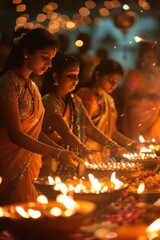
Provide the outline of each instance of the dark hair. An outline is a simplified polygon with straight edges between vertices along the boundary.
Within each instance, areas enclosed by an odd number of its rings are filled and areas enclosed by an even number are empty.
[[[84,85],[87,86],[92,86],[96,81],[96,73],[99,72],[100,76],[107,75],[118,74],[122,76],[123,76],[124,72],[122,67],[118,62],[111,59],[104,59],[100,61],[94,68],[90,77],[90,79],[88,83]]]
[[[58,42],[54,35],[53,35],[48,31],[45,29],[41,28],[38,28],[31,30],[26,33],[23,34],[17,38],[15,38],[13,42],[13,46],[6,63],[3,69],[1,74],[2,74],[7,70],[12,68],[19,67],[22,65],[24,59],[23,52],[24,48],[26,48],[30,50],[31,52],[32,53],[37,50],[42,50],[49,47],[57,48],[58,46]]]
[[[78,66],[80,65],[78,59],[76,57],[66,54],[65,54],[61,52],[57,52],[56,56],[52,59],[52,67],[48,69],[45,75],[44,76],[43,83],[41,91],[42,96],[53,91],[54,87],[53,82],[53,72],[55,72],[59,75],[61,75],[65,69],[66,70],[69,67],[74,66]]]

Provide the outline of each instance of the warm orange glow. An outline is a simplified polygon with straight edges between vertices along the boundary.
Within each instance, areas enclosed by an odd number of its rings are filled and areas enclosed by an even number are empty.
[[[37,201],[38,203],[47,204],[48,203],[48,199],[45,197],[47,196],[41,195],[37,197]]]
[[[12,3],[15,4],[19,4],[23,1],[21,0],[12,0]]]
[[[109,9],[104,8],[100,8],[99,11],[101,16],[105,16],[104,17],[109,15],[110,14],[108,10]]]
[[[89,9],[92,9],[96,7],[96,3],[93,1],[89,0],[85,2],[85,6]]]
[[[36,21],[39,22],[44,22],[46,19],[47,18],[45,14],[41,13],[36,16]]]
[[[144,192],[145,188],[145,184],[144,183],[140,183],[137,189],[137,194],[142,194]]]
[[[19,4],[18,6],[17,4],[16,11],[18,12],[22,12],[26,10],[26,5],[24,4]]]
[[[90,13],[89,9],[88,9],[84,7],[80,8],[79,11],[80,15],[84,17],[89,15]]]
[[[75,43],[76,46],[78,47],[82,47],[83,45],[83,41],[81,40],[77,40]]]
[[[160,218],[159,218],[155,220],[152,224],[148,226],[146,230],[148,231],[146,232],[160,232]]]
[[[72,21],[67,21],[66,23],[66,27],[69,29],[73,29],[75,27],[75,23]]]

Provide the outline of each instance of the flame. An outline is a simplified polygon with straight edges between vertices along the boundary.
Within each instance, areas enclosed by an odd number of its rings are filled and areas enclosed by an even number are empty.
[[[2,182],[2,177],[0,175],[0,185]]]
[[[139,137],[139,141],[142,143],[146,142],[145,141],[144,137],[141,135]]]
[[[77,212],[75,211],[79,210],[80,206],[77,202],[72,199],[71,197],[60,194],[60,195],[57,196],[56,201],[59,203],[63,204],[68,210],[72,211],[72,213]]]
[[[143,193],[145,189],[145,185],[143,181],[142,183],[140,183],[137,189],[137,194],[142,194]]]
[[[47,204],[48,202],[48,200],[46,196],[42,195],[41,195],[37,197],[37,201],[38,203]]]
[[[92,185],[92,188],[96,191],[94,192],[98,192],[97,193],[101,191],[102,185],[98,180],[97,178],[93,178],[95,177],[91,174],[88,174],[89,179]]]
[[[16,206],[15,208],[17,212],[18,213],[20,213],[18,214],[24,218],[29,218],[30,217],[28,213],[21,207],[20,206]]]
[[[55,207],[50,210],[51,215],[56,216],[57,217],[62,215],[62,211],[59,207]]]
[[[50,176],[48,176],[48,181],[50,185],[54,185],[55,183],[54,179]]]
[[[29,209],[28,208],[28,213],[31,218],[37,219],[41,217],[41,212],[37,210]]]
[[[160,230],[160,218],[159,218],[155,220],[152,224],[147,227],[146,231],[149,233],[155,232],[159,232]]]
[[[116,174],[114,171],[111,176],[110,181],[115,184],[115,189],[118,189],[123,186],[123,182],[122,182],[116,178]]]

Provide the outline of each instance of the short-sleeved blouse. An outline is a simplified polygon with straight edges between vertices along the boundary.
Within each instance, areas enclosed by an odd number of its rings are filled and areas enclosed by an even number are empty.
[[[22,121],[28,118],[33,112],[34,111],[33,106],[33,96],[30,91],[34,89],[33,84],[34,84],[31,80],[30,83],[30,89],[27,87],[25,81],[19,77],[16,73],[10,70],[7,71],[7,72],[3,74],[0,78],[0,103],[2,103],[8,101],[17,102],[19,110],[20,117],[21,121]],[[0,113],[0,125],[2,128],[3,124],[2,119]]]

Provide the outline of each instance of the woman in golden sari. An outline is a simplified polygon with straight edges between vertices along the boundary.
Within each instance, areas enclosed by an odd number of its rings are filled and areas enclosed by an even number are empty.
[[[141,134],[147,141],[151,141],[154,138],[160,144],[160,130],[159,132],[160,126],[160,69],[157,60],[158,60],[157,53],[157,46],[153,44],[147,43],[142,42],[139,47],[138,59],[137,68],[131,69],[126,76],[124,82],[124,114],[125,112],[124,119],[124,133],[129,136],[137,140]]]
[[[0,205],[29,201],[32,201],[36,199],[37,194],[32,183],[33,179],[38,176],[41,166],[41,155],[55,159],[55,162],[61,162],[65,165],[69,166],[76,167],[76,161],[82,161],[72,153],[61,148],[48,138],[45,134],[41,132],[41,127],[44,114],[44,110],[38,88],[33,81],[29,77],[32,72],[41,75],[51,66],[51,59],[55,56],[57,47],[57,41],[54,36],[44,29],[37,28],[37,29],[32,30],[18,38],[14,39],[14,44],[5,66],[1,74],[0,81],[0,175],[2,178],[2,182],[0,185]]]
[[[123,70],[120,64],[113,60],[109,59],[105,59],[98,63],[94,68],[89,82],[76,93],[81,98],[84,105],[95,126],[103,132],[104,134],[113,139],[119,144],[124,146],[127,148],[132,145],[135,141],[126,137],[118,131],[116,127],[117,113],[114,101],[111,95],[110,95],[117,86],[118,82],[123,76]],[[94,149],[100,150],[106,152],[106,149],[103,150],[101,145],[90,138],[87,138],[85,143],[89,148]]]
[[[101,145],[106,148],[110,148],[113,153],[120,156],[123,152],[127,151],[111,139],[102,133],[99,129],[95,127],[81,101],[79,97],[72,93],[78,83],[79,66],[79,62],[75,57],[66,55],[61,53],[57,53],[56,57],[52,61],[52,68],[49,69],[44,79],[44,85],[42,89],[43,90],[42,94],[46,93],[43,98],[43,102],[45,109],[45,113],[43,125],[43,131],[53,140],[58,144],[73,151],[77,153],[82,157],[90,161],[90,155],[94,149],[87,148],[85,144],[85,140],[86,136],[91,138],[96,141]],[[95,162],[99,160],[96,151],[92,156],[95,160]]]

